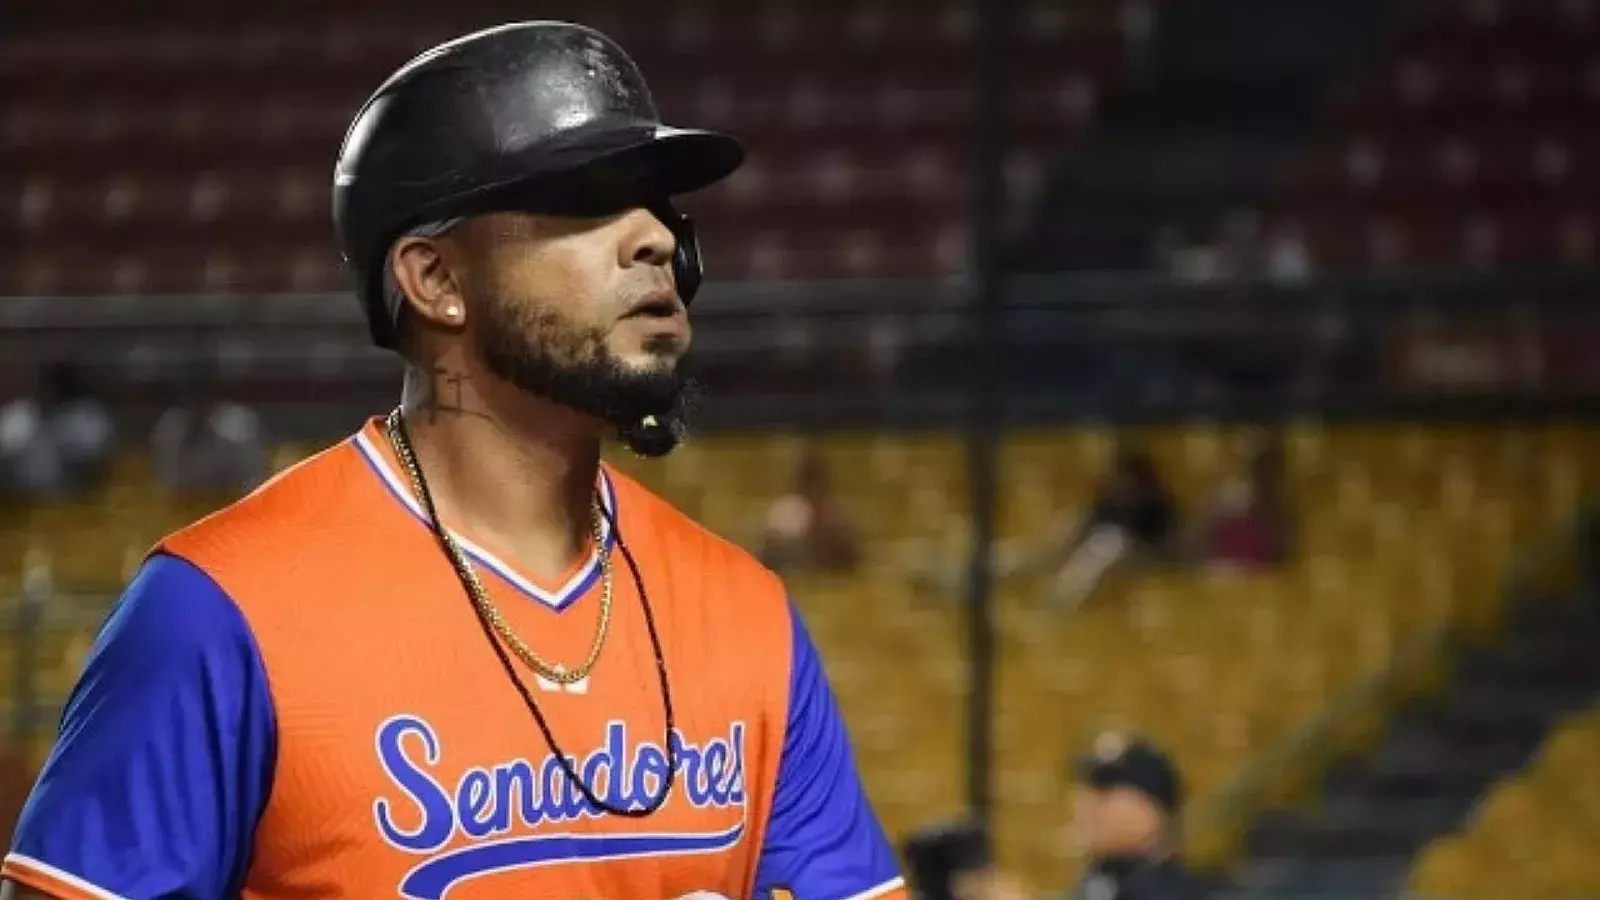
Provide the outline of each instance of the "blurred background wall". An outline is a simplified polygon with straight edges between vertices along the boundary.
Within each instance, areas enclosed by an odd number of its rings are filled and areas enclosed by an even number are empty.
[[[686,204],[701,221],[712,281],[696,305],[695,371],[708,387],[696,438],[665,461],[613,460],[784,573],[825,654],[872,798],[896,839],[926,824],[970,815],[988,826],[999,864],[1039,896],[1068,891],[1087,863],[1068,828],[1068,759],[1106,727],[1140,732],[1167,749],[1186,779],[1185,855],[1225,896],[1589,896],[1600,892],[1600,661],[1587,500],[1600,477],[1600,314],[1594,280],[1600,185],[1600,5],[1586,0],[929,0],[379,3],[15,0],[0,12],[0,690],[7,755],[0,778],[0,833],[11,824],[92,636],[127,574],[158,536],[344,435],[397,396],[398,365],[369,347],[333,245],[327,200],[334,155],[352,112],[383,76],[419,50],[467,30],[518,18],[572,18],[612,34],[639,60],[668,119],[741,134],[751,160],[736,177]],[[993,534],[974,582],[973,537]]]

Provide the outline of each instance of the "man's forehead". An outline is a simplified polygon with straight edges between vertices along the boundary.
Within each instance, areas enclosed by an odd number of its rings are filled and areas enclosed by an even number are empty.
[[[462,235],[469,239],[484,238],[516,239],[536,236],[540,230],[539,216],[529,212],[508,210],[482,213],[469,217],[466,221],[466,228],[462,229]]]
[[[467,260],[482,260],[489,254],[511,250],[527,249],[531,243],[562,233],[553,223],[544,220],[551,218],[519,211],[497,211],[481,213],[465,218],[457,228],[435,238],[446,253],[453,253]]]
[[[1136,787],[1122,784],[1116,784],[1099,789],[1100,795],[1114,805],[1121,806],[1158,807],[1157,802],[1144,791]]]
[[[537,239],[569,236],[598,231],[605,226],[632,211],[628,210],[602,216],[574,216],[512,210],[483,213],[468,220],[471,230],[467,235],[467,240],[489,240],[503,242],[518,242]]]

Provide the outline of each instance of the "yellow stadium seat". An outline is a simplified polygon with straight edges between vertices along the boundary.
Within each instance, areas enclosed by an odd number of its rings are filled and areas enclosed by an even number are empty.
[[[1524,771],[1500,782],[1471,815],[1462,834],[1436,843],[1423,856],[1409,879],[1415,890],[1449,891],[1458,884],[1441,873],[1441,858],[1466,860],[1456,866],[1465,873],[1465,896],[1587,896],[1600,889],[1600,861],[1593,852],[1600,843],[1600,778],[1593,763],[1600,748],[1600,709],[1573,716],[1552,731]]]
[[[1064,761],[1104,726],[1146,731],[1168,746],[1200,799],[1357,680],[1385,667],[1410,638],[1445,623],[1484,632],[1498,626],[1501,586],[1519,544],[1568,522],[1583,489],[1600,486],[1600,430],[1573,424],[1526,430],[1480,426],[1336,425],[1307,421],[1263,430],[1202,423],[1121,429],[1098,427],[1036,429],[1008,434],[1000,452],[999,532],[1013,550],[1033,550],[1070,532],[1090,507],[1119,447],[1143,447],[1153,456],[1192,524],[1265,437],[1282,440],[1294,539],[1294,557],[1280,569],[1245,574],[1188,566],[1118,572],[1084,606],[1069,613],[1050,603],[1050,578],[1026,573],[995,585],[997,840],[1002,862],[1036,885],[1066,884],[1083,866],[1064,830]],[[608,447],[607,459],[733,541],[754,545],[772,499],[790,490],[802,453],[818,452],[865,538],[866,562],[855,576],[793,576],[788,586],[820,646],[874,804],[894,836],[960,810],[964,781],[961,736],[967,688],[967,620],[960,598],[971,531],[964,441],[955,434],[725,434],[696,437],[665,459],[647,461]],[[1537,839],[1546,847],[1551,888],[1591,885],[1600,779],[1585,775],[1600,752],[1600,723],[1592,716],[1575,720],[1553,737],[1525,774],[1487,798],[1465,834],[1431,846],[1411,875],[1412,889],[1466,899],[1518,888],[1499,874]],[[9,513],[0,522],[0,601],[14,601],[28,548],[51,565],[59,582],[97,587],[104,603],[160,534],[221,501],[172,502],[153,483],[147,459],[119,461],[104,497]],[[92,628],[52,637],[47,688],[58,693],[71,683]],[[1216,833],[1190,836],[1199,847],[1237,839],[1237,825],[1221,822]],[[286,466],[320,447],[284,444],[272,460]],[[16,635],[0,637],[0,669],[13,657]],[[912,563],[944,574],[915,582]],[[1375,732],[1377,722],[1363,720],[1348,739]],[[0,702],[10,698],[9,675],[0,672]],[[39,760],[49,736],[38,736],[32,749]]]
[[[1480,879],[1473,871],[1472,850],[1461,838],[1438,839],[1428,847],[1413,870],[1408,886],[1411,891],[1423,896],[1464,897],[1480,887]]]

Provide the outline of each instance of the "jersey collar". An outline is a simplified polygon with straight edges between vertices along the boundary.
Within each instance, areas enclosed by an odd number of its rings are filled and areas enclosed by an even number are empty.
[[[542,585],[520,572],[511,564],[454,528],[447,525],[447,530],[474,564],[490,571],[511,587],[545,606],[557,611],[563,610],[581,598],[599,580],[601,573],[601,546],[607,553],[612,549],[614,538],[611,522],[616,518],[616,493],[612,480],[602,464],[599,473],[600,500],[610,516],[601,523],[602,539],[600,546],[591,545],[588,554],[574,566],[560,585],[551,588]],[[414,496],[410,484],[381,431],[380,420],[372,419],[353,438],[353,445],[389,495],[403,507],[420,524],[429,525],[429,519],[419,500]]]

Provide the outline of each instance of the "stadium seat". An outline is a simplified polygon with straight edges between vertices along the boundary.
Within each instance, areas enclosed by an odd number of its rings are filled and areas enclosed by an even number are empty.
[[[0,259],[0,294],[317,291],[334,286],[325,197],[329,170],[351,115],[383,76],[428,45],[512,17],[503,4],[470,0],[432,11],[368,2],[330,6],[269,4],[230,14],[168,2],[119,9],[114,17],[83,17],[69,6],[34,5],[0,40],[0,208],[0,234],[24,237]],[[961,268],[963,229],[968,168],[961,160],[976,107],[968,74],[974,58],[974,19],[967,4],[732,3],[704,0],[675,5],[646,24],[621,4],[562,2],[540,6],[540,16],[588,22],[613,35],[636,57],[668,119],[733,131],[751,147],[752,171],[702,198],[726,225],[706,233],[724,278],[926,275]],[[1097,0],[1065,7],[1037,1],[1022,11],[1033,28],[1006,56],[1010,74],[1021,87],[1011,106],[1016,159],[1007,167],[1015,185],[1038,180],[1041,159],[1094,118],[1100,96],[1119,82],[1129,39],[1147,19],[1148,3]],[[278,240],[320,249],[327,263],[281,264]]]
[[[1442,894],[1461,884],[1465,896],[1497,896],[1534,891],[1546,896],[1583,896],[1600,889],[1600,866],[1596,865],[1592,850],[1600,838],[1600,777],[1595,776],[1593,762],[1600,749],[1600,711],[1592,710],[1569,718],[1552,732],[1524,770],[1499,782],[1471,815],[1460,833],[1441,838],[1429,847],[1411,874],[1411,885],[1416,891]]]
[[[1254,754],[1329,703],[1342,688],[1382,668],[1409,636],[1447,619],[1485,630],[1497,623],[1499,590],[1514,545],[1560,524],[1548,495],[1569,489],[1576,476],[1528,470],[1526,460],[1575,439],[1552,430],[1300,427],[1286,435],[1290,494],[1299,513],[1296,560],[1276,574],[1174,573],[1117,585],[1104,599],[1068,619],[1051,615],[1038,594],[1022,587],[1000,593],[1000,719],[996,751],[1006,784],[1055,786],[1049,791],[1000,806],[1000,847],[1037,884],[1067,884],[1081,862],[1060,835],[1065,816],[1058,800],[1063,756],[1100,726],[1121,725],[1149,732],[1173,749],[1197,797],[1215,789]],[[1121,437],[1148,447],[1191,513],[1239,461],[1247,432],[1202,427],[1128,432]],[[1085,508],[1101,466],[1075,465],[1073,435],[1021,436],[1009,447],[1007,498],[1018,498],[1041,484],[1060,484],[1058,516],[1071,518]],[[1007,533],[1051,519],[1048,500],[1019,504]]]
[[[1498,623],[1500,585],[1517,546],[1565,523],[1578,489],[1600,483],[1600,432],[1584,426],[1377,426],[1300,423],[1283,429],[1288,491],[1295,513],[1292,561],[1274,570],[1243,572],[1184,566],[1115,574],[1086,606],[1070,614],[1050,604],[1048,578],[1027,574],[997,583],[994,610],[998,644],[995,738],[998,846],[1003,860],[1037,885],[1064,885],[1082,864],[1067,838],[1064,761],[1098,729],[1112,725],[1147,732],[1172,750],[1196,799],[1214,791],[1266,746],[1320,710],[1346,686],[1384,667],[1409,637],[1445,621],[1488,630]],[[753,546],[769,503],[782,491],[807,445],[822,454],[866,537],[864,566],[855,576],[794,576],[789,589],[822,650],[870,793],[894,835],[960,810],[968,624],[957,595],[913,580],[906,560],[931,557],[960,575],[970,531],[962,444],[954,435],[930,433],[792,435],[725,433],[696,438],[662,461],[609,452],[607,457],[730,539]],[[1001,534],[1009,544],[1067,531],[1083,516],[1120,441],[1148,448],[1192,522],[1260,435],[1256,429],[1199,424],[1129,429],[1042,429],[1011,434],[1002,449]],[[0,536],[23,535],[88,609],[103,610],[134,563],[162,532],[203,511],[204,503],[177,504],[153,485],[148,460],[120,462],[103,497],[34,509],[0,523]],[[1484,835],[1529,826],[1528,816],[1581,816],[1600,806],[1600,783],[1585,774],[1600,739],[1596,719],[1586,719],[1553,738],[1530,773],[1479,812]],[[42,683],[58,700],[75,675],[94,616],[43,642],[52,662]],[[1414,881],[1440,890],[1470,882],[1476,842],[1466,850],[1441,845],[1423,860]],[[1559,783],[1587,802],[1527,803]],[[274,457],[276,468],[310,452],[310,446],[285,446]],[[1581,854],[1565,851],[1563,866],[1581,866]],[[0,576],[21,578],[19,557]]]
[[[1354,269],[1458,263],[1484,267],[1523,263],[1589,263],[1593,255],[1590,216],[1599,186],[1600,132],[1590,125],[1600,102],[1595,30],[1585,2],[1483,2],[1462,4],[1414,4],[1383,51],[1334,87],[1308,147],[1281,174],[1271,219],[1298,224],[1310,240],[1312,256],[1323,269]]]

